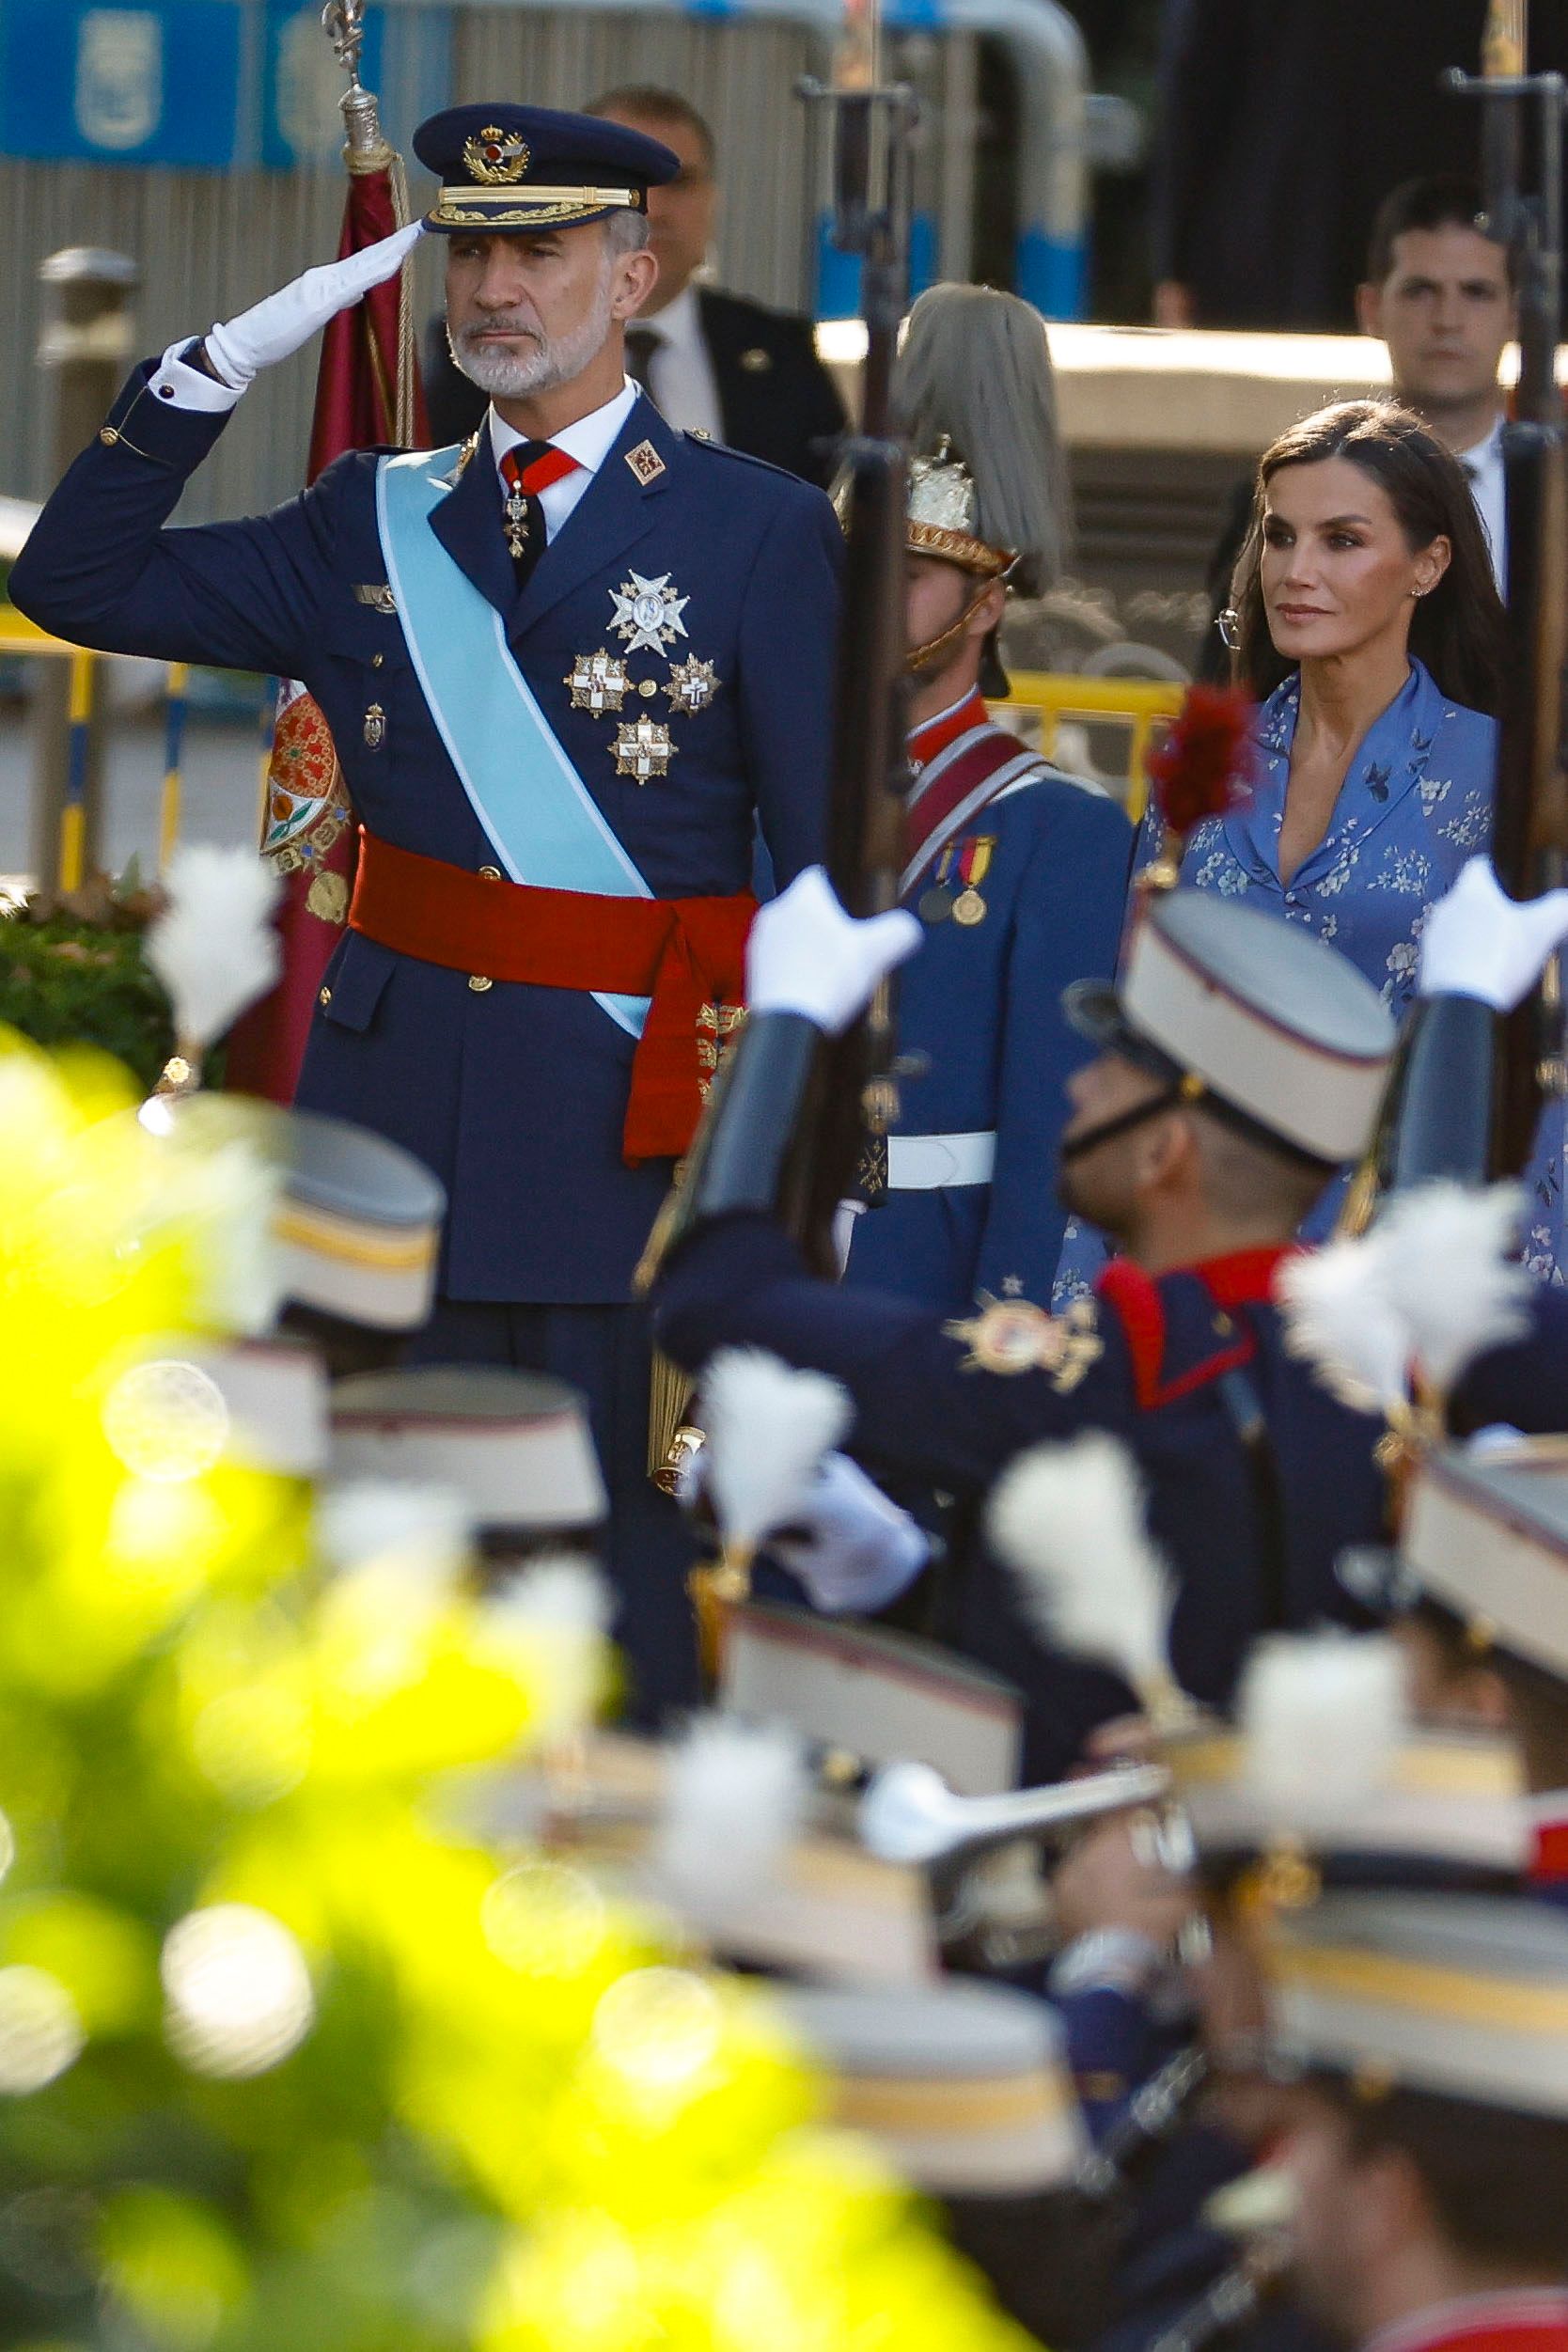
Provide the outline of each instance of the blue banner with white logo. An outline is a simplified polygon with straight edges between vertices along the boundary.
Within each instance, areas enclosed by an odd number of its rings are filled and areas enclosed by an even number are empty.
[[[247,11],[243,0],[157,0],[155,5],[116,5],[114,0],[0,0],[0,150],[16,156],[224,168],[235,163],[241,143],[241,95]]]

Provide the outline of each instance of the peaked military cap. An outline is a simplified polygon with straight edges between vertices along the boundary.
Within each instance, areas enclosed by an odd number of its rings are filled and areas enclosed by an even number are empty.
[[[568,1534],[599,1527],[607,1516],[607,1498],[582,1398],[573,1388],[549,1376],[497,1367],[419,1366],[353,1376],[337,1383],[331,1399],[333,1471],[338,1478],[409,1481],[452,1488],[462,1495],[477,1528]]]
[[[238,1458],[277,1476],[312,1478],[325,1470],[328,1461],[327,1373],[315,1348],[286,1334],[236,1341],[224,1346],[211,1341],[186,1351],[219,1390],[229,1416],[231,1450]]]
[[[816,1987],[779,1987],[778,1998],[798,2032],[824,2062],[836,2082],[835,2121],[875,2137],[916,2186],[942,2195],[1016,2195],[1063,2185],[1073,2179],[1088,2149],[1058,2021],[1044,2002],[1011,1987],[956,1981],[929,1987],[880,1987],[873,1991]]]
[[[426,120],[414,135],[415,153],[442,182],[439,199],[427,216],[428,227],[448,234],[525,233],[593,222],[621,209],[646,212],[648,188],[670,181],[681,166],[673,151],[646,134],[601,118],[554,110],[488,102],[451,108]]]
[[[1506,2112],[1568,2119],[1568,1920],[1545,1907],[1491,1897],[1428,1894],[1342,1893],[1277,1921],[1270,1958],[1279,2057],[1299,2068],[1340,2076],[1368,2093],[1405,2088]]]
[[[284,1299],[326,1315],[375,1330],[416,1330],[428,1320],[433,1299],[441,1233],[447,1204],[444,1187],[420,1161],[396,1144],[348,1121],[300,1109],[283,1109],[250,1097],[198,1095],[159,1106],[159,1115],[184,1135],[246,1142],[276,1172],[279,1188],[269,1232]]]
[[[1184,889],[1151,896],[1137,913],[1120,983],[1078,980],[1064,993],[1063,1005],[1073,1025],[1097,1043],[1168,1080],[1182,1098],[1331,1168],[1360,1153],[1372,1129],[1396,1034],[1393,1019],[1375,989],[1344,957],[1299,927],[1211,892]]]

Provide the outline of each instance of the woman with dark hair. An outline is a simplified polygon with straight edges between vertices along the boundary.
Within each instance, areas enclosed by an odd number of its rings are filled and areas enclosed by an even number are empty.
[[[1400,1015],[1413,996],[1419,937],[1429,909],[1490,838],[1504,614],[1468,485],[1456,461],[1413,415],[1391,402],[1365,400],[1326,407],[1280,435],[1261,460],[1250,530],[1236,569],[1231,633],[1236,679],[1260,700],[1251,792],[1244,806],[1194,828],[1183,863],[1184,883],[1240,897],[1306,926],[1354,961]],[[1527,1254],[1539,1272],[1554,1270],[1559,1212],[1542,1200]],[[1151,814],[1138,845],[1138,867],[1159,855],[1161,827]],[[1308,1228],[1317,1231],[1332,1214],[1333,1194]]]

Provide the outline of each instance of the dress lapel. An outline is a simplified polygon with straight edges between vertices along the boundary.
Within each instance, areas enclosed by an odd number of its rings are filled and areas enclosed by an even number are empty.
[[[1423,666],[1414,661],[1404,687],[1364,736],[1342,785],[1325,838],[1303,862],[1296,878],[1310,886],[1355,855],[1403,803],[1425,773],[1443,706],[1434,682]]]
[[[509,614],[516,599],[516,577],[502,530],[500,478],[492,458],[488,418],[456,462],[453,489],[431,510],[429,524],[446,550],[481,594],[503,614]]]
[[[679,439],[648,399],[637,400],[621,431],[567,523],[544,551],[509,617],[508,635],[515,641],[564,598],[600,572],[612,568],[655,527],[658,500],[668,486],[681,454]],[[659,463],[656,474],[628,462],[647,444]]]

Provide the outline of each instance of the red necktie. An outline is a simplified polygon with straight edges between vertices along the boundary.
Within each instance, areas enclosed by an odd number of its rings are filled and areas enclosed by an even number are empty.
[[[579,469],[579,462],[550,442],[526,441],[505,451],[498,467],[508,491],[503,509],[503,524],[520,590],[525,587],[544,548],[547,539],[539,494],[551,485]]]

